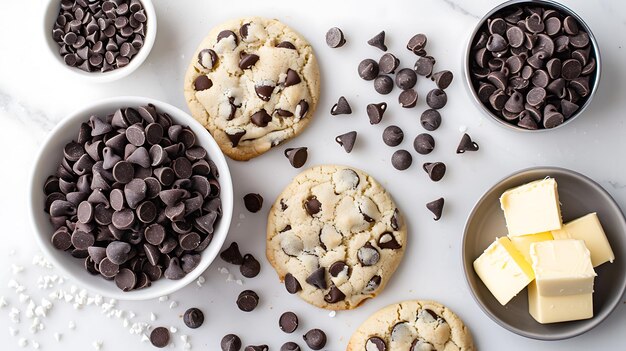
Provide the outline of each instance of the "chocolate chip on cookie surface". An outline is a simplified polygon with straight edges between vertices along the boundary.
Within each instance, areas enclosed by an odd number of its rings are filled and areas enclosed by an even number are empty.
[[[316,108],[320,92],[320,76],[316,58],[310,45],[303,37],[279,21],[257,17],[233,20],[215,27],[199,46],[187,71],[184,85],[185,97],[193,116],[211,133],[225,154],[236,160],[249,160],[298,135],[309,123]]]
[[[407,229],[391,197],[379,183],[362,171],[343,166],[324,165],[311,168],[298,175],[277,199],[270,211],[267,230],[267,257],[290,293],[296,293],[304,300],[316,306],[335,310],[355,308],[366,299],[376,296],[390,279],[402,258],[407,238]]]

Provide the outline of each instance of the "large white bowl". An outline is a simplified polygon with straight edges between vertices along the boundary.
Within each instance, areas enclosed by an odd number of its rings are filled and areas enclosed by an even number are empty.
[[[157,15],[152,0],[140,0],[145,10],[147,18],[146,34],[143,46],[132,59],[127,66],[106,72],[86,72],[76,67],[69,66],[63,61],[63,57],[59,53],[59,46],[52,37],[52,30],[58,16],[60,8],[60,0],[46,0],[43,10],[43,17],[40,23],[42,24],[42,36],[45,47],[45,51],[50,54],[50,60],[57,63],[61,68],[81,78],[91,82],[104,83],[115,81],[127,76],[136,70],[145,60],[148,56],[155,42],[157,30]]]
[[[116,97],[93,103],[69,115],[54,128],[41,146],[33,167],[30,182],[29,207],[35,237],[45,255],[56,267],[83,287],[101,295],[122,300],[146,300],[172,293],[191,283],[202,274],[217,256],[227,236],[233,211],[233,190],[231,176],[225,158],[216,142],[203,126],[186,113],[171,105],[152,99],[141,97]],[[87,121],[91,115],[104,115],[109,114],[122,107],[136,107],[153,103],[159,111],[168,113],[175,123],[188,126],[196,135],[196,143],[205,148],[218,169],[223,214],[216,226],[212,242],[201,254],[201,263],[181,280],[170,280],[163,278],[154,282],[147,288],[125,292],[119,289],[113,281],[106,280],[98,275],[92,275],[85,270],[83,261],[73,257],[67,252],[55,249],[50,242],[53,228],[49,221],[49,216],[44,210],[45,196],[43,190],[44,183],[48,176],[54,173],[63,156],[63,148],[67,143],[76,138],[81,123]]]

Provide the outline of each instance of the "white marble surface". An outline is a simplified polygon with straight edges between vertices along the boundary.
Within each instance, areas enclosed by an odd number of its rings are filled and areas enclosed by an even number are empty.
[[[180,335],[187,334],[193,350],[217,350],[220,338],[230,331],[242,336],[244,344],[268,344],[276,351],[285,340],[296,340],[304,347],[301,336],[306,329],[319,326],[328,332],[329,342],[325,350],[344,350],[351,333],[368,315],[387,304],[410,298],[436,299],[454,309],[468,324],[480,350],[554,350],[623,349],[626,301],[603,324],[583,336],[560,342],[543,342],[526,339],[502,329],[484,315],[471,298],[462,273],[460,258],[460,244],[464,221],[474,202],[493,182],[518,169],[539,165],[563,166],[593,177],[626,208],[626,166],[625,85],[626,3],[617,1],[565,1],[590,24],[602,48],[604,74],[598,93],[583,117],[557,131],[532,135],[509,132],[483,118],[472,103],[461,78],[463,47],[478,17],[496,5],[497,1],[434,0],[430,1],[261,1],[243,0],[227,2],[193,0],[155,0],[159,21],[159,31],[154,49],[142,67],[126,79],[107,85],[85,84],[48,62],[40,42],[39,14],[43,0],[0,1],[0,105],[2,165],[0,173],[0,220],[3,238],[0,247],[0,293],[9,304],[21,310],[21,323],[12,323],[9,306],[0,308],[0,332],[3,350],[16,350],[22,337],[29,341],[28,348],[38,346],[43,350],[90,350],[94,341],[101,340],[103,350],[129,349],[150,350],[154,349],[123,326],[123,318],[107,317],[93,304],[76,311],[70,303],[58,301],[42,321],[46,329],[34,334],[29,331],[32,321],[26,315],[27,306],[7,283],[15,278],[38,303],[51,291],[38,289],[37,276],[54,274],[54,270],[30,264],[37,251],[28,221],[26,202],[30,163],[47,132],[70,111],[100,98],[121,95],[142,95],[166,101],[186,110],[181,87],[184,70],[197,44],[212,26],[228,18],[254,14],[279,18],[303,33],[316,49],[322,69],[323,91],[319,111],[307,132],[285,146],[308,146],[311,154],[307,166],[325,163],[340,163],[361,167],[385,184],[409,219],[410,241],[406,257],[386,291],[355,311],[337,313],[334,318],[286,293],[264,257],[264,228],[269,204],[296,173],[282,156],[283,147],[247,163],[230,162],[238,199],[250,191],[259,192],[267,199],[262,212],[254,215],[244,211],[242,201],[237,202],[229,240],[241,241],[243,249],[263,259],[261,276],[244,282],[244,287],[258,290],[262,302],[256,311],[247,315],[237,310],[233,301],[242,287],[225,281],[226,276],[217,271],[226,264],[216,261],[204,275],[206,282],[202,288],[192,285],[171,296],[169,301],[119,302],[117,307],[137,314],[130,322],[144,321],[153,325],[172,325],[179,329],[174,338],[176,350],[185,347]],[[364,43],[381,29],[387,30],[390,51],[397,53],[404,65],[413,65],[414,57],[403,48],[410,35],[421,31],[429,36],[428,50],[437,58],[437,67],[452,69],[457,77],[448,91],[449,102],[442,112],[444,123],[434,134],[438,147],[432,155],[415,157],[414,165],[404,173],[392,170],[389,160],[393,150],[383,145],[380,135],[384,127],[393,123],[402,127],[407,137],[401,147],[411,149],[412,138],[421,131],[418,121],[425,104],[423,98],[415,109],[403,110],[396,104],[397,90],[384,99],[356,75],[356,64],[365,57],[379,58],[380,52]],[[364,112],[367,102],[389,100],[391,106],[382,124],[370,127]],[[450,171],[440,183],[431,183],[420,168],[421,162],[438,159],[447,163]],[[207,313],[204,327],[192,331],[184,326],[179,316],[190,306],[200,307]],[[293,336],[282,333],[277,326],[278,316],[287,309],[298,313],[303,324]],[[324,32],[333,25],[342,27],[349,41],[342,49],[331,50],[324,43]],[[460,156],[453,153],[464,126],[481,147],[479,152]],[[334,136],[353,129],[359,132],[358,145],[350,155],[343,152],[333,141]],[[443,220],[434,223],[423,204],[441,195],[447,199]],[[331,117],[328,111],[339,95],[345,95],[353,105],[353,116]],[[422,97],[432,85],[421,79],[418,89]],[[26,267],[23,273],[12,273],[12,263]],[[68,328],[69,320],[77,324],[75,331]],[[62,333],[61,342],[55,341],[54,333]],[[151,322],[150,311],[156,313],[157,321]],[[10,336],[9,327],[17,330],[17,336]],[[179,306],[169,309],[171,301],[177,301]],[[69,291],[72,282],[62,285]]]

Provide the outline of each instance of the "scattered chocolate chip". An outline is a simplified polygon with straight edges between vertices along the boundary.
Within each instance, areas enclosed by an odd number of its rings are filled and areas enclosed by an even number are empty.
[[[370,124],[374,125],[380,123],[383,117],[385,110],[386,112],[387,105],[384,101],[380,103],[376,104],[368,104],[366,108],[366,111],[370,121]]]
[[[236,242],[232,242],[229,247],[224,250],[220,254],[221,259],[228,263],[239,265],[243,264],[243,258],[239,250],[238,244]]]
[[[437,221],[441,218],[442,213],[444,205],[444,198],[440,198],[438,199],[433,201],[426,204],[427,209],[431,211],[434,215],[434,220]]]
[[[387,47],[385,44],[385,31],[382,31],[367,41],[368,44],[377,48],[383,51],[387,51]]]
[[[441,124],[442,119],[440,114],[438,110],[432,109],[428,109],[423,112],[420,118],[420,123],[426,130],[431,131],[438,129]]]
[[[430,179],[436,182],[441,180],[445,174],[446,170],[446,167],[444,163],[440,162],[435,162],[433,163],[424,163],[423,166],[424,171],[428,174]]]
[[[394,147],[399,145],[403,141],[404,135],[402,129],[394,125],[392,125],[385,128],[382,135],[383,141],[386,145]]]
[[[436,61],[433,57],[429,56],[423,56],[419,57],[414,66],[414,71],[415,69],[416,74],[423,76],[429,77],[432,74],[434,66],[436,62]]]
[[[411,108],[415,107],[418,99],[418,94],[416,90],[412,89],[407,89],[409,90],[403,90],[399,95],[398,100],[401,107],[406,108]]]
[[[463,153],[467,151],[476,151],[480,148],[476,142],[472,141],[471,137],[466,133],[465,132],[457,148],[457,154],[459,154]]]
[[[150,336],[150,340],[153,346],[157,347],[158,348],[163,348],[167,346],[169,344],[170,340],[170,334],[168,329],[164,327],[156,327],[151,331]]]
[[[268,351],[269,349],[270,348],[266,345],[249,345],[245,347],[244,351]]]
[[[255,259],[253,255],[249,254],[243,255],[243,261],[240,267],[240,271],[243,276],[247,278],[253,278],[257,276],[260,272],[261,268],[259,261]]]
[[[352,110],[348,102],[345,98],[345,97],[341,96],[338,100],[338,101],[331,109],[331,115],[351,114]]]
[[[245,312],[250,312],[254,310],[257,306],[259,302],[259,297],[254,291],[250,290],[244,290],[239,294],[236,302],[239,309]]]
[[[286,333],[293,333],[298,327],[298,318],[296,314],[292,312],[285,312],[280,316],[279,321],[279,326],[282,331]]]
[[[408,151],[404,150],[398,150],[393,153],[391,160],[392,166],[398,170],[405,170],[411,166],[412,162],[412,157],[410,153]]]
[[[423,51],[427,43],[427,39],[426,35],[419,33],[421,34],[417,34],[410,38],[407,44],[407,49],[418,55],[424,52],[425,51]]]
[[[313,350],[321,350],[326,344],[327,339],[326,335],[322,330],[318,329],[311,329],[305,334],[304,334],[303,338],[307,345]]]
[[[434,150],[435,146],[435,140],[431,135],[426,133],[418,134],[414,140],[413,146],[415,150],[420,154],[425,155],[430,153]]]
[[[384,74],[393,74],[399,65],[399,59],[392,54],[390,53],[384,53],[379,60],[378,64],[380,72]]]
[[[413,88],[417,82],[417,75],[415,71],[411,69],[407,68],[402,68],[396,75],[395,82],[399,89],[405,90]]]
[[[345,133],[340,135],[335,138],[335,140],[339,145],[343,147],[346,152],[349,153],[351,152],[354,146],[357,136],[357,132],[355,131],[350,131],[352,132]]]
[[[286,342],[281,346],[280,351],[300,351],[301,349],[299,345],[294,342]]]
[[[368,81],[373,80],[378,76],[379,72],[379,67],[377,62],[371,59],[366,59],[361,61],[358,67],[359,76],[363,79]]]
[[[260,194],[252,193],[248,193],[243,197],[244,203],[245,206],[248,211],[254,213],[259,212],[262,207],[263,202],[263,198]]]
[[[392,91],[394,86],[393,79],[390,77],[386,75],[379,75],[374,81],[374,87],[376,91],[380,94],[384,95],[388,94]]]
[[[329,47],[334,48],[338,48],[344,45],[346,42],[344,35],[341,29],[340,29],[336,27],[332,27],[327,31],[326,36],[326,42]]]
[[[291,294],[294,294],[300,291],[302,288],[299,282],[291,273],[287,273],[284,278],[284,282],[286,290]]]
[[[431,78],[435,83],[439,89],[443,90],[447,88],[451,83],[453,79],[453,73],[447,70],[443,70],[432,74]]]
[[[221,349],[223,351],[238,351],[241,349],[242,345],[241,339],[236,335],[234,334],[227,334],[222,338],[220,343]]]
[[[440,109],[444,107],[446,105],[447,101],[447,95],[444,90],[438,89],[434,89],[428,92],[426,99],[427,105],[433,109]]]
[[[306,163],[308,156],[308,149],[305,147],[300,147],[296,148],[286,148],[284,153],[285,157],[287,157],[292,167],[296,168],[300,168]]]
[[[204,315],[202,311],[200,309],[196,308],[191,308],[187,310],[186,310],[183,316],[183,321],[186,326],[192,329],[194,329],[198,328],[203,324],[204,320]]]

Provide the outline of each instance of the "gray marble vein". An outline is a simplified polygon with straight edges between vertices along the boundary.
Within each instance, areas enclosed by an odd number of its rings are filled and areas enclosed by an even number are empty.
[[[458,3],[453,0],[441,0],[455,11],[467,16],[469,16],[476,19],[480,19],[482,17],[469,11]]]
[[[42,111],[35,109],[33,109],[21,102],[15,99],[4,91],[0,90],[0,114],[17,121],[24,125],[31,130],[46,134],[55,126],[56,122],[51,119],[47,114]]]

